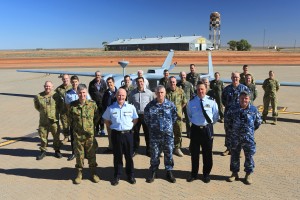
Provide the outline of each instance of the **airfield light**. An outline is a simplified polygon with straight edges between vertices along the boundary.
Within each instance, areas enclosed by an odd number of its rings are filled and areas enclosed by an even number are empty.
[[[217,12],[212,12],[210,15],[209,32],[210,30],[209,39],[211,41],[212,41],[214,49],[219,49],[221,44],[220,39],[221,20],[220,14]]]

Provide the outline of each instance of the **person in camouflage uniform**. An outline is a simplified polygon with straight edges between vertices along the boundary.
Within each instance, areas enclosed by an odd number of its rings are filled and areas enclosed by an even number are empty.
[[[252,76],[251,74],[247,74],[246,77],[245,84],[251,92],[250,101],[250,102],[253,106],[254,101],[257,97],[258,91],[257,93],[256,85],[252,83]]]
[[[220,73],[218,72],[217,71],[214,75],[215,79],[210,82],[210,87],[212,90],[214,94],[214,97],[218,105],[219,115],[220,117],[219,122],[223,123],[224,121],[224,108],[222,102],[222,93],[224,89],[224,85],[223,81],[220,80]]]
[[[119,88],[125,89],[127,95],[126,96],[126,101],[128,101],[128,97],[130,92],[135,89],[133,85],[131,84],[131,80],[129,75],[125,75],[124,78],[124,85]]]
[[[187,102],[185,94],[183,90],[176,86],[176,84],[177,82],[175,77],[173,76],[172,75],[169,79],[170,86],[166,91],[166,98],[175,104],[177,111],[177,119],[175,123],[174,124],[173,130],[174,134],[174,144],[175,148],[174,150],[174,154],[180,157],[183,157],[183,153],[181,152],[182,138],[182,109],[186,106]]]
[[[59,95],[61,99],[60,104],[61,102],[60,108],[61,109],[56,112],[59,112],[61,124],[62,126],[62,132],[64,136],[64,138],[62,142],[64,144],[68,142],[69,134],[70,136],[69,129],[67,112],[67,108],[65,102],[65,98],[66,92],[72,88],[72,86],[70,82],[70,76],[67,74],[63,74],[62,77],[63,84],[62,84],[55,89],[55,92]]]
[[[263,123],[266,123],[266,116],[267,118],[269,104],[271,103],[272,109],[272,114],[274,122],[273,122],[276,126],[278,114],[277,109],[277,98],[276,93],[278,92],[280,84],[279,83],[275,78],[274,72],[273,71],[269,71],[269,78],[265,80],[264,81],[262,87],[265,92],[264,94],[263,101],[264,106],[263,113]]]
[[[148,103],[144,111],[144,119],[149,129],[150,147],[151,152],[150,167],[151,176],[147,180],[148,183],[152,183],[156,177],[156,172],[158,169],[160,162],[159,158],[160,152],[164,151],[164,160],[165,168],[167,171],[167,178],[170,182],[175,183],[176,181],[172,173],[172,170],[174,165],[173,156],[172,156],[174,145],[173,126],[177,119],[177,111],[176,106],[172,102],[165,98],[166,92],[165,88],[160,85],[155,89],[156,97],[157,98]]]
[[[164,77],[159,80],[159,85],[162,85],[166,88],[170,87],[169,86],[169,72],[166,68],[163,73],[164,73]]]
[[[91,180],[96,183],[100,181],[99,177],[96,173],[97,162],[96,161],[96,152],[98,145],[96,140],[94,136],[94,123],[98,121],[100,117],[97,105],[94,101],[88,100],[86,98],[88,93],[87,88],[85,84],[79,84],[77,90],[78,100],[74,101],[70,104],[69,115],[69,121],[71,126],[73,130],[74,142],[74,150],[76,157],[76,163],[75,167],[77,168],[77,176],[73,183],[80,184],[82,179],[82,170],[84,165],[84,161],[85,155],[88,160],[89,166],[91,172]]]
[[[231,76],[232,82],[231,84],[225,87],[222,93],[222,102],[225,107],[224,117],[225,121],[224,120],[225,138],[225,145],[227,149],[221,154],[224,156],[226,156],[230,154],[229,144],[230,140],[229,139],[231,131],[232,130],[228,127],[228,123],[226,121],[226,115],[229,110],[234,107],[238,105],[239,105],[239,98],[241,91],[245,91],[250,92],[250,90],[244,85],[239,83],[240,78],[240,74],[236,72],[233,72]]]
[[[181,79],[176,85],[177,87],[181,88],[184,92],[185,93],[187,102],[191,101],[190,100],[194,95],[194,88],[192,84],[188,81],[186,79],[186,72],[182,71],[179,75]],[[183,107],[183,112],[185,117],[185,121],[186,127],[187,137],[190,137],[190,133],[191,129],[189,118],[188,119],[186,107],[187,106]]]
[[[250,184],[253,182],[251,176],[253,172],[255,165],[253,158],[256,151],[256,145],[254,137],[254,131],[258,129],[262,121],[259,113],[256,107],[250,104],[250,92],[242,91],[239,97],[240,105],[236,106],[228,111],[227,115],[227,119],[228,127],[232,130],[230,136],[230,149],[231,153],[230,170],[232,171],[232,175],[227,179],[229,182],[233,182],[234,180],[238,180],[239,176],[238,173],[240,169],[240,154],[242,148],[244,150],[245,158],[245,170],[246,174],[245,179],[246,184]]]
[[[46,155],[48,140],[48,132],[51,132],[53,137],[53,145],[55,152],[55,157],[60,158],[62,157],[60,150],[61,143],[59,139],[59,133],[58,128],[59,124],[58,117],[58,112],[61,99],[59,95],[55,92],[53,92],[53,83],[50,81],[46,81],[44,85],[44,91],[35,96],[34,101],[34,106],[36,110],[40,113],[39,126],[38,131],[41,141],[40,149],[42,153],[35,159],[42,160]]]
[[[248,69],[248,65],[243,65],[243,71],[244,72],[240,73],[240,83],[245,85],[246,83],[246,75],[249,74],[250,74],[252,76],[252,80],[251,83],[254,84],[255,84],[255,81],[253,75],[250,73],[249,73]]]
[[[187,79],[186,77],[187,81],[188,81],[193,84],[194,88],[196,88],[197,83],[199,80],[199,75],[200,74],[196,73],[195,69],[195,65],[194,64],[190,64],[190,73],[187,74]]]

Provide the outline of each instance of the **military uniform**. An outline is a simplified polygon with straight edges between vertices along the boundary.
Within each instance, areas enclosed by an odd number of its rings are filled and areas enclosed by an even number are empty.
[[[239,80],[240,83],[245,85],[246,83],[246,76],[247,74],[246,74],[243,72],[244,73],[240,73],[240,82]],[[249,73],[247,73],[250,74],[252,78],[252,79],[251,83],[254,84],[255,84],[255,80],[253,75]]]
[[[133,154],[133,135],[132,131],[133,125],[133,120],[137,119],[138,117],[136,110],[134,106],[126,102],[120,107],[118,103],[119,102],[115,102],[107,108],[103,115],[104,119],[111,122],[110,128],[111,130],[111,139],[113,148],[114,162],[114,178],[118,180],[121,177],[123,169],[123,163],[122,158],[124,152],[126,163],[126,173],[129,179],[134,178],[134,165],[132,156]]]
[[[162,104],[159,104],[156,99],[152,100],[146,107],[144,111],[144,118],[147,125],[149,129],[150,141],[151,158],[150,163],[150,170],[153,172],[157,171],[160,163],[159,156],[160,156],[160,152],[164,151],[164,159],[165,169],[168,171],[172,170],[174,165],[172,153],[173,153],[174,142],[173,129],[173,125],[176,121],[177,117],[177,110],[174,104],[166,98]]]
[[[175,123],[174,124],[173,130],[174,134],[174,144],[175,148],[181,148],[182,139],[181,134],[182,136],[182,109],[184,104],[185,106],[187,102],[185,93],[184,92],[181,88],[177,87],[176,88],[173,92],[169,87],[166,91],[166,98],[175,104],[177,111],[177,119]]]
[[[197,84],[197,83],[199,80],[199,74],[198,73],[194,73],[192,74],[191,72],[187,74],[186,80],[190,82],[194,87],[195,89]]]
[[[128,101],[128,97],[131,91],[135,89],[133,85],[131,85],[127,88],[124,84],[123,86],[119,87],[125,90],[127,95],[126,96],[126,101]]]
[[[268,108],[271,101],[272,111],[272,115],[275,119],[278,117],[277,106],[277,98],[276,94],[279,89],[279,83],[277,80],[268,78],[263,83],[262,87],[264,90],[265,91],[263,99],[264,106],[263,113],[263,120],[267,120],[266,119],[268,112]]]
[[[163,85],[165,88],[169,88],[169,78],[166,78],[164,77],[159,80],[159,85]]]
[[[210,83],[210,87],[212,90],[214,94],[214,98],[216,101],[218,105],[219,115],[221,120],[225,119],[224,118],[224,110],[222,102],[222,92],[224,89],[224,85],[223,81],[219,80],[218,81],[216,80],[212,80]]]
[[[203,162],[203,176],[208,177],[211,171],[213,164],[212,154],[213,140],[213,124],[216,123],[219,118],[218,109],[217,103],[210,97],[207,95],[201,99],[199,96],[195,96],[192,100],[190,100],[187,106],[187,110],[188,116],[192,124],[191,128],[190,147],[192,166],[191,177],[196,179],[198,173],[199,167],[199,161],[200,147],[202,148]],[[203,109],[204,109],[211,122],[207,121],[207,120],[204,114]],[[201,101],[203,106],[201,106]]]
[[[76,157],[76,163],[75,167],[82,169],[84,165],[84,160],[85,154],[88,161],[90,169],[97,166],[96,159],[96,152],[98,145],[96,140],[94,136],[94,122],[100,118],[97,106],[94,101],[86,100],[84,104],[80,104],[79,99],[70,104],[69,116],[70,124],[73,130],[74,142],[74,150]]]
[[[253,157],[256,151],[256,144],[254,138],[254,131],[259,128],[262,121],[259,113],[256,107],[250,104],[249,104],[246,109],[241,108],[239,105],[232,108],[228,111],[226,120],[228,125],[229,129],[231,129],[230,140],[230,145],[229,147],[231,151],[231,155],[230,170],[234,173],[239,172],[240,168],[240,154],[242,148],[245,154],[245,172],[249,174],[253,172],[254,166],[255,168]]]
[[[188,81],[180,81],[175,85],[178,87],[184,90],[184,94],[185,92],[187,102],[189,102],[191,98],[195,95],[194,92],[194,86]],[[189,137],[190,133],[190,122],[188,117],[187,114],[186,105],[183,109],[184,117],[185,115],[185,120],[187,136]]]
[[[60,95],[55,92],[51,92],[48,96],[45,92],[40,92],[34,99],[34,105],[36,110],[40,113],[39,126],[38,130],[41,141],[40,151],[45,152],[47,151],[48,137],[48,132],[51,132],[53,136],[53,146],[55,151],[59,151],[60,146],[61,144],[59,138],[59,133],[58,129],[59,123],[58,118],[59,120],[58,112],[56,111],[60,110],[60,105],[63,105],[59,102],[61,101]]]
[[[249,89],[245,85],[241,84],[239,84],[236,88],[231,84],[227,86],[226,86],[223,91],[222,94],[222,102],[225,107],[224,117],[225,121],[224,120],[225,138],[225,145],[228,149],[229,145],[229,137],[231,130],[228,126],[227,122],[226,121],[226,115],[229,110],[234,107],[239,105],[239,97],[241,92],[244,91],[251,93]]]
[[[60,103],[61,105],[59,106],[60,108],[59,112],[61,124],[62,126],[62,132],[65,138],[69,136],[69,128],[68,121],[67,108],[65,102],[65,100],[66,92],[72,88],[72,85],[64,86],[63,84],[56,88],[55,92],[60,95],[61,100]]]
[[[251,92],[250,97],[251,103],[252,105],[254,101],[257,97],[258,91],[257,93],[256,85],[252,83],[248,84],[250,85],[246,85]]]

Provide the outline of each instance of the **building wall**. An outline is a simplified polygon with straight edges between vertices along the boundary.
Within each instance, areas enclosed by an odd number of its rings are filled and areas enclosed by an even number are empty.
[[[187,51],[191,50],[190,48],[190,44],[188,43],[172,43],[168,44],[143,44],[125,45],[108,45],[108,50],[115,51],[121,51],[128,50],[126,51],[138,50],[138,49],[147,51],[150,50],[160,50],[169,51],[170,49],[183,51]]]

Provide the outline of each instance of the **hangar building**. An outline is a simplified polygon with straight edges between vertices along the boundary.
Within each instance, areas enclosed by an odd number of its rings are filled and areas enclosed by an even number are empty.
[[[207,49],[209,47],[213,47],[212,42],[201,36],[183,36],[179,35],[181,36],[167,37],[163,37],[161,36],[153,38],[137,38],[123,39],[119,39],[108,44],[107,46],[108,50],[116,51],[131,50],[164,50],[168,51],[171,49],[175,50],[188,51],[203,51]]]

